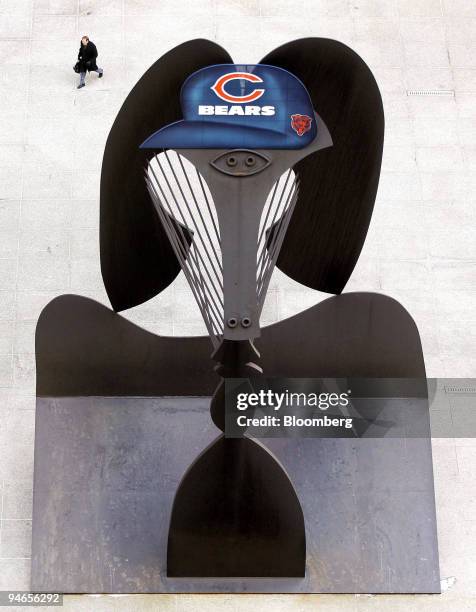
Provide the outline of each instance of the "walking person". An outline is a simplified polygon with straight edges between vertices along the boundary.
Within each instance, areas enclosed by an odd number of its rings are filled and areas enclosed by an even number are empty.
[[[90,41],[88,36],[82,36],[81,43],[78,55],[78,59],[80,78],[80,82],[76,89],[79,89],[85,86],[86,71],[93,71],[98,73],[99,78],[102,78],[103,74],[103,69],[97,67],[96,61],[98,54],[97,49],[94,43]]]

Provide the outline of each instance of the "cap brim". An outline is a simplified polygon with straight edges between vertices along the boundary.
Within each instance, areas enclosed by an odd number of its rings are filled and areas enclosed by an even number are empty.
[[[231,149],[235,148],[266,149],[301,149],[308,145],[314,138],[316,134],[315,128],[297,139],[295,134],[286,134],[276,131],[240,125],[234,126],[229,124],[209,121],[199,121],[181,120],[162,128],[145,140],[141,145],[141,149],[190,149],[194,148],[213,149]]]

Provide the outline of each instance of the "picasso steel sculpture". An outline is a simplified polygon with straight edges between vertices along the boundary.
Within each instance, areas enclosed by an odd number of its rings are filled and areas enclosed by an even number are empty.
[[[115,313],[131,308],[158,296],[183,270],[208,331],[209,338],[165,338],[138,329],[106,309],[76,296],[66,296],[46,309],[37,332],[38,390],[42,395],[212,395],[210,410],[217,436],[184,473],[170,512],[166,569],[168,577],[303,577],[306,570],[306,541],[304,513],[290,477],[262,443],[247,438],[229,439],[224,436],[224,378],[260,375],[296,377],[424,377],[424,364],[417,328],[402,307],[388,297],[367,293],[341,294],[362,250],[375,202],[383,149],[384,119],[380,93],[370,70],[358,55],[340,42],[312,37],[283,45],[254,65],[236,64],[225,50],[206,39],[186,42],[160,58],[142,77],[124,102],[108,137],[102,165],[100,234],[101,268],[106,289]],[[260,315],[274,266],[302,285],[334,296],[308,310],[268,328],[260,329]]]

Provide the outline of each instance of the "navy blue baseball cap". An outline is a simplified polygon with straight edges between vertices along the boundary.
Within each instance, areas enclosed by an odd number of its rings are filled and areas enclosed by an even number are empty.
[[[146,149],[217,148],[232,149],[236,148],[257,149],[301,149],[310,144],[317,135],[316,117],[309,94],[301,81],[287,70],[267,65],[248,65],[220,64],[203,68],[190,75],[183,84],[180,96],[183,119],[162,128],[146,139],[140,148]]]

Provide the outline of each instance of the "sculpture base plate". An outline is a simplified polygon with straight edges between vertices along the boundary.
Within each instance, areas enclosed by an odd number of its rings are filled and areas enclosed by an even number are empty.
[[[209,418],[209,398],[175,397],[100,397],[37,398],[33,525],[32,590],[69,593],[166,593],[189,592],[246,593],[440,593],[431,450],[429,439],[262,439],[284,466],[295,487],[304,512],[307,543],[306,578],[167,578],[166,573],[166,548],[172,502],[180,479],[198,454],[220,434]]]

